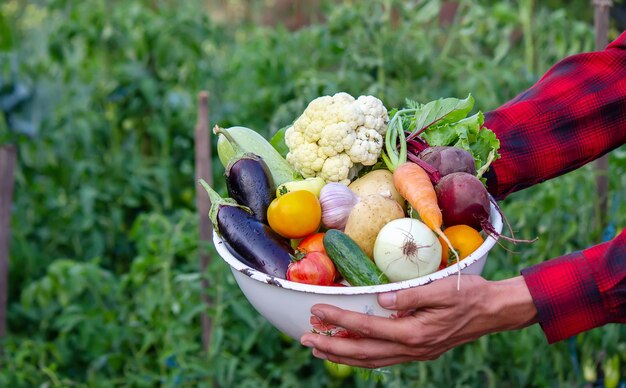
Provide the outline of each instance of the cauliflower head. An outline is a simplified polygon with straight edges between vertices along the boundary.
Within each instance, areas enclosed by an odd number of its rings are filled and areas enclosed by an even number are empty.
[[[348,93],[341,92],[331,96],[323,96],[312,100],[302,114],[285,133],[285,142],[289,150],[286,160],[305,177],[319,176],[328,182],[350,183],[350,174],[364,166],[374,165],[381,154],[384,136],[389,121],[388,112],[381,100],[373,96],[361,96],[356,99]]]

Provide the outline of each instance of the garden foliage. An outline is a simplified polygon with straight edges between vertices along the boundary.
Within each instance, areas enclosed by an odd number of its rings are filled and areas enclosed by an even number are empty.
[[[159,386],[303,386],[338,385],[308,350],[281,335],[251,307],[239,291],[226,265],[215,256],[206,274],[199,273],[193,144],[197,92],[209,90],[211,123],[252,127],[267,137],[296,117],[314,97],[339,91],[379,96],[389,108],[403,105],[405,98],[422,101],[473,94],[483,112],[498,106],[533,84],[553,63],[570,54],[594,49],[592,26],[560,8],[547,9],[531,1],[475,2],[461,1],[455,21],[448,25],[439,23],[440,1],[358,1],[324,5],[324,20],[298,30],[239,22],[217,22],[202,1],[26,1],[11,0],[0,3],[0,143],[16,143],[19,152],[11,247],[9,333],[4,342],[0,386]],[[611,324],[549,347],[538,325],[519,332],[495,334],[449,352],[437,360],[387,368],[366,379],[357,375],[349,377],[355,386],[568,386],[601,379],[608,361],[626,355],[625,327]],[[536,243],[496,247],[483,274],[494,280],[518,275],[520,268],[603,241],[626,224],[626,151],[623,147],[610,154],[610,211],[608,228],[598,226],[592,165],[505,199],[503,209],[519,238],[540,237]],[[202,353],[199,317],[204,310],[213,318],[210,352]],[[207,291],[214,302],[206,309],[199,297]],[[213,165],[216,183],[224,172],[217,160]],[[199,287],[202,275],[209,279],[210,290]],[[622,380],[626,372],[626,358],[621,359]]]

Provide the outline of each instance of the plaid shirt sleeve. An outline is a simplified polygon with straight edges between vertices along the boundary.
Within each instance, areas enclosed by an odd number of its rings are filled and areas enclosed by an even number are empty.
[[[610,323],[626,323],[626,229],[613,240],[581,251],[547,261],[521,271],[529,289],[538,312],[540,324],[549,342],[554,343],[584,331]]]
[[[532,87],[501,107],[486,114],[485,126],[493,130],[501,141],[501,158],[495,162],[486,176],[489,191],[499,200],[514,192],[574,170],[626,143],[626,31],[603,51],[579,54],[566,58],[555,65]],[[550,344],[582,332],[612,322],[626,323],[626,232],[622,232],[619,236],[609,242],[544,262],[522,271],[539,314],[539,321]]]

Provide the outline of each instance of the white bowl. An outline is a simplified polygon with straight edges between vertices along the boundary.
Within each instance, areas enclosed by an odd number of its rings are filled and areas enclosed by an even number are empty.
[[[330,304],[347,310],[387,317],[397,312],[382,308],[377,302],[377,293],[392,291],[423,285],[457,273],[459,266],[454,265],[422,277],[404,281],[374,286],[342,287],[317,286],[294,282],[268,275],[245,265],[236,259],[228,250],[218,235],[214,232],[214,242],[217,252],[230,266],[233,274],[242,292],[257,311],[268,320],[279,330],[297,340],[304,334],[313,330],[331,335],[347,334],[340,328],[322,327],[311,321],[310,309],[315,304],[321,303]],[[488,235],[482,245],[474,252],[460,262],[460,267],[463,274],[481,274],[487,259],[488,254],[498,239]],[[492,202],[490,220],[495,230],[500,233],[502,229],[502,218]]]

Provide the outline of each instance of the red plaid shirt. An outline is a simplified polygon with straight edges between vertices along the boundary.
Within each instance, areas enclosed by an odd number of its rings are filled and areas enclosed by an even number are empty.
[[[579,54],[566,58],[554,66],[532,87],[501,107],[486,114],[485,125],[496,133],[501,142],[501,158],[494,163],[487,176],[489,190],[499,200],[511,193],[571,171],[626,143],[626,31],[603,51]],[[544,262],[522,271],[538,311],[540,323],[550,344],[581,332],[612,322],[626,323],[626,231],[622,231],[620,235],[606,243]]]

